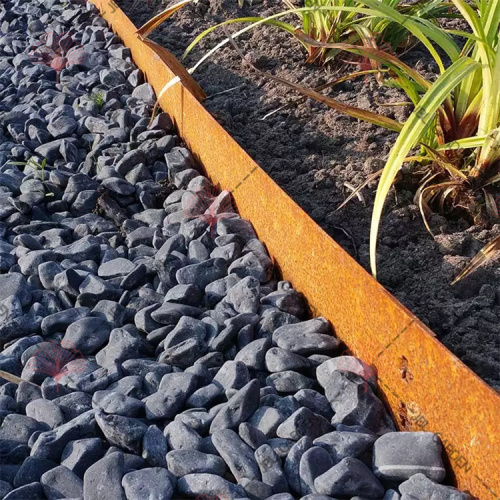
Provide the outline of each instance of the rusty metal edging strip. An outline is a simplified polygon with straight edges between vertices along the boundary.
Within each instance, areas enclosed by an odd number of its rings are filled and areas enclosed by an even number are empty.
[[[171,87],[161,100],[162,108],[172,116],[180,134],[214,183],[231,190],[241,215],[252,222],[260,238],[267,246],[284,278],[293,282],[295,288],[304,293],[315,312],[329,319],[334,326],[337,334],[354,354],[377,367],[382,392],[400,428],[404,430],[426,430],[440,433],[457,486],[482,500],[500,499],[500,396],[473,373],[435,338],[433,333],[368,274],[301,209],[285,193],[248,155],[202,106],[195,96],[203,97],[196,85],[184,74],[183,83]],[[155,45],[143,43],[135,34],[136,27],[112,0],[91,0],[121,39],[131,50],[134,61],[143,71],[157,94],[179,69],[165,53],[155,52]]]

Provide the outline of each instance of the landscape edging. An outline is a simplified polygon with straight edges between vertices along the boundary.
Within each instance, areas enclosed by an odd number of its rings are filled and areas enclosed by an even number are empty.
[[[198,101],[204,96],[184,73],[183,82],[170,87],[160,100],[161,107],[170,114],[181,136],[214,183],[231,191],[241,216],[251,220],[259,237],[266,245],[284,279],[290,280],[307,298],[315,316],[320,314],[331,321],[339,338],[343,340],[353,354],[377,367],[381,392],[401,430],[437,432],[442,439],[457,487],[482,499],[500,498],[500,478],[497,473],[500,463],[500,455],[498,423],[500,419],[500,396],[439,342],[428,328],[378,283],[311,219],[246,153]],[[142,41],[135,33],[136,27],[112,0],[91,0],[114,31],[131,50],[134,61],[158,95],[168,81],[177,76],[178,64],[172,65],[173,56],[151,43]]]

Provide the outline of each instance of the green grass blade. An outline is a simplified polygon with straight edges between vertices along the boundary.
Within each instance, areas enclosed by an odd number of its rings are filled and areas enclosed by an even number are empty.
[[[491,102],[493,85],[492,77],[493,77],[491,69],[494,65],[494,59],[491,53],[491,47],[488,46],[481,19],[471,7],[463,0],[452,0],[456,7],[470,26],[474,34],[479,40],[475,45],[482,70],[483,102],[487,104]],[[491,121],[491,115],[492,111],[484,107],[480,117],[478,130],[478,134],[482,135],[488,132],[488,125]],[[464,97],[462,93],[461,99]],[[463,100],[460,104],[463,105]]]
[[[387,52],[374,48],[342,43],[325,43],[314,40],[308,37],[300,31],[296,31],[295,36],[303,43],[315,47],[338,49],[375,60],[375,61],[383,63],[395,71],[401,71],[411,78],[424,89],[430,88],[431,84],[416,71],[404,63],[398,58]]]
[[[453,150],[474,148],[481,147],[484,143],[486,139],[487,135],[471,137],[455,140],[451,142],[447,143],[436,148],[437,151],[442,151]]]
[[[500,42],[497,47],[496,57],[491,69],[491,81],[489,91],[489,95],[485,95],[485,88],[483,91],[483,98],[482,107],[478,130],[486,133],[497,127],[499,118],[500,106]],[[484,68],[483,71],[483,80],[484,78],[484,71],[491,68]]]
[[[296,28],[289,24],[271,18],[275,16],[273,16],[266,18],[257,17],[245,17],[228,20],[210,27],[201,33],[188,45],[183,54],[181,60],[184,60],[197,44],[210,33],[221,27],[236,23],[246,23],[248,22],[253,23],[239,32],[232,35],[234,37],[249,30],[253,27],[263,24],[270,24],[278,27],[292,34],[292,36]]]
[[[431,39],[445,51],[453,62],[460,56],[460,51],[449,35],[431,23],[425,24],[424,20],[415,19],[409,16],[405,16],[377,0],[360,0],[361,3],[371,8],[343,6],[317,6],[313,9],[309,7],[290,9],[265,18],[242,18],[238,20],[230,20],[210,28],[201,34],[189,45],[184,54],[183,58],[209,33],[219,27],[235,22],[251,22],[251,24],[231,35],[233,39],[263,24],[273,24],[277,26],[276,20],[287,15],[306,13],[312,10],[319,12],[346,12],[364,16],[381,17],[405,26],[429,51],[436,61],[442,72],[445,70],[441,58],[432,44]],[[206,60],[222,47],[229,43],[229,39],[226,38],[202,57],[190,71],[192,73]],[[291,25],[282,22],[280,26],[290,32],[294,29]]]
[[[500,21],[500,0],[488,0],[485,8],[483,12],[485,21],[483,26],[486,38],[488,44],[493,45],[496,37],[498,37],[498,32]]]
[[[375,278],[377,273],[376,262],[377,238],[381,218],[386,198],[397,174],[404,160],[408,153],[420,139],[427,126],[435,117],[436,112],[448,95],[464,78],[478,67],[478,63],[470,58],[462,58],[457,61],[440,76],[424,96],[406,122],[392,149],[385,167],[377,190],[372,217],[370,233],[370,261],[372,272]]]

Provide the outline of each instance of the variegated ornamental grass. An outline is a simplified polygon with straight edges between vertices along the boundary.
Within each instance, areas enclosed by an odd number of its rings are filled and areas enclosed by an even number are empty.
[[[403,163],[411,163],[421,179],[415,198],[428,230],[427,217],[433,210],[444,212],[467,211],[477,224],[494,212],[495,203],[489,188],[500,180],[498,165],[500,158],[500,46],[499,42],[500,0],[479,0],[468,3],[464,0],[419,2],[410,8],[395,0],[307,0],[304,7],[290,9],[266,18],[252,17],[228,20],[203,32],[186,49],[185,56],[207,35],[219,27],[223,28],[227,36],[199,60],[189,71],[193,72],[223,46],[236,40],[241,35],[264,24],[273,25],[289,32],[307,49],[309,62],[324,64],[341,52],[372,60],[372,69],[353,73],[333,83],[371,73],[385,77],[378,82],[403,89],[415,108],[406,122],[402,123],[376,113],[345,104],[331,97],[255,68],[260,73],[338,111],[398,132],[398,136],[384,168],[366,181],[380,177],[373,210],[370,234],[370,261],[373,274],[377,272],[377,240],[381,218],[387,196]],[[436,62],[440,73],[435,81],[428,80],[393,54],[381,49],[374,33],[387,33],[387,39],[393,48],[401,47],[410,36],[425,46]],[[435,21],[437,16],[459,15],[470,26],[470,32],[441,29]],[[456,280],[461,279],[500,248],[500,236],[485,247]],[[296,14],[302,23],[300,29],[279,19]],[[245,27],[230,35],[224,27],[234,23],[248,23]],[[153,25],[158,27],[160,15],[138,31],[146,34]],[[186,0],[164,12],[167,17]],[[422,148],[419,154],[409,155],[418,144]],[[466,42],[462,47],[457,44],[457,38]],[[444,62],[440,54],[446,54],[448,62]]]

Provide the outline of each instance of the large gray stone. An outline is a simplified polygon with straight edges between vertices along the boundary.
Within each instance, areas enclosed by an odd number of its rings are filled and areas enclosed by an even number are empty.
[[[88,468],[84,476],[84,483],[83,496],[84,500],[108,500],[111,498],[114,500],[127,500],[121,484],[124,473],[124,456],[122,452],[115,452],[106,456]]]
[[[124,475],[122,482],[123,488],[126,494],[127,500],[143,500],[147,499],[164,500],[171,500],[174,492],[174,486],[172,485],[168,471],[163,468],[157,467],[155,468],[147,468],[130,472]]]
[[[173,473],[176,477],[183,477],[189,474],[201,473],[214,474],[223,477],[226,471],[226,465],[223,459],[215,455],[208,454],[193,450],[171,450],[166,456],[168,470]]]
[[[379,498],[383,496],[385,489],[367,466],[359,460],[354,458],[345,458],[338,464],[329,469],[329,470],[315,479],[314,486],[318,493],[326,495],[344,497],[360,496],[370,498]],[[430,498],[428,497],[418,497],[421,498]]]
[[[83,496],[83,481],[69,469],[62,465],[52,469],[41,476],[40,482],[42,486],[47,499],[76,498]]]
[[[261,474],[257,463],[254,456],[254,451],[246,444],[245,444],[235,432],[229,429],[224,429],[213,434],[212,441],[215,447],[228,466],[237,481],[239,481],[243,478],[261,480]]]
[[[399,490],[402,495],[401,500],[425,499],[440,500],[470,500],[472,497],[466,493],[462,492],[455,488],[449,486],[441,485],[435,483],[421,473],[417,473],[411,477],[411,478],[399,485]]]
[[[376,476],[381,479],[391,481],[405,481],[415,474],[420,473],[436,482],[442,482],[446,475],[446,471],[442,459],[442,447],[440,439],[436,434],[429,432],[392,432],[379,437],[373,447],[373,469]]]

